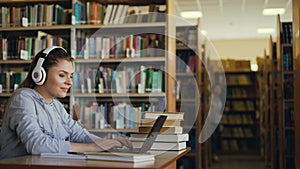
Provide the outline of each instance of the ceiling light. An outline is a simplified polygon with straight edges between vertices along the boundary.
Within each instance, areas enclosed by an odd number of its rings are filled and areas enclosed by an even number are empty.
[[[279,15],[277,14],[281,15],[285,13],[285,9],[283,8],[267,8],[263,10],[263,15]]]
[[[258,65],[256,64],[251,64],[251,70],[253,71],[257,71],[258,69]]]
[[[201,18],[203,15],[201,11],[185,11],[180,13],[181,17],[188,18]]]
[[[262,34],[271,34],[275,32],[276,31],[272,28],[258,28],[257,31],[257,33]]]

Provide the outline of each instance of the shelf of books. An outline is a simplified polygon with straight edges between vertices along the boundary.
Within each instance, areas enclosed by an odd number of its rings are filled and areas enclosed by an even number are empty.
[[[70,19],[71,14],[68,9],[71,9],[71,1],[64,0],[52,1],[47,1],[43,0],[39,1],[26,1],[16,0],[10,1],[0,1],[1,10],[0,29],[0,104],[1,108],[0,115],[0,120],[2,119],[7,101],[12,92],[14,91],[25,77],[28,71],[31,60],[41,49],[51,45],[57,45],[62,46],[69,50],[68,42],[70,41],[71,24]],[[69,108],[69,100],[67,99],[62,100],[62,101],[67,109]]]
[[[273,169],[279,166],[279,150],[278,139],[279,141],[278,134],[278,103],[278,99],[277,95],[278,91],[278,68],[277,53],[276,49],[277,43],[273,41],[272,36],[270,36],[269,43],[269,52],[270,60],[269,58],[270,72],[268,77],[269,81],[269,96],[270,94],[269,100],[270,116],[268,116],[268,120],[267,120],[269,124],[266,124],[270,127],[266,127],[266,136],[267,140],[270,139],[268,143],[268,147],[270,148],[269,152],[267,152],[266,161],[267,159],[266,163],[271,164],[268,166]],[[268,153],[269,153],[269,157],[268,158]]]
[[[199,22],[198,25],[180,26],[176,26],[176,57],[177,55],[176,64],[176,77],[177,83],[176,104],[176,108],[178,112],[185,112],[184,120],[182,124],[184,128],[184,133],[189,133],[189,140],[187,143],[188,147],[191,147],[191,152],[186,155],[179,160],[178,165],[187,168],[202,168],[202,163],[201,146],[198,141],[200,127],[197,125],[201,125],[200,116],[200,112],[199,92],[201,84],[200,79],[202,69],[200,57],[197,57],[201,55],[201,50],[198,49],[202,47],[201,46],[199,34]]]
[[[273,148],[272,146],[274,142],[272,139],[272,132],[273,130],[272,125],[274,125],[274,119],[271,110],[271,105],[272,100],[271,96],[271,92],[273,88],[271,86],[271,77],[272,73],[271,68],[272,64],[272,60],[271,58],[273,54],[272,49],[271,49],[269,54],[268,55],[265,48],[263,57],[259,57],[255,60],[257,60],[258,68],[258,77],[257,75],[259,93],[256,95],[260,96],[257,101],[258,101],[258,109],[260,112],[260,144],[260,153],[263,158],[264,158],[265,164],[266,166],[270,167],[271,165],[271,157],[273,154]],[[273,44],[271,36],[270,38],[270,44],[271,48]]]
[[[175,32],[168,21],[172,21],[172,18],[167,19],[166,12],[173,12],[172,1],[159,0],[143,2],[130,0],[126,1],[108,1],[74,1],[73,16],[73,20],[74,26],[71,33],[73,37],[71,47],[71,51],[76,58],[75,63],[75,70],[70,105],[75,105],[80,107],[78,112],[80,122],[89,130],[98,133],[104,133],[111,131],[110,133],[132,133],[139,132],[140,120],[144,118],[145,112],[175,112],[175,97],[173,84],[175,69],[174,64],[176,59],[169,59],[172,54],[175,44],[171,39],[171,34]]]
[[[215,104],[213,100],[214,99],[212,95],[217,94],[214,96],[220,97],[221,94],[217,93],[219,94],[214,93],[216,88],[220,87],[221,88],[222,88],[219,79],[223,79],[217,75],[214,69],[216,65],[212,65],[216,63],[212,60],[211,56],[212,57],[209,53],[211,53],[210,49],[207,47],[210,46],[206,44],[208,40],[206,38],[203,47],[204,50],[202,56],[203,63],[202,82],[203,83],[202,90],[202,114],[202,126],[204,126],[211,108],[215,106],[214,104]],[[208,138],[203,144],[202,142],[203,165],[203,169],[208,169],[212,164],[214,156],[217,156],[218,142],[217,138],[219,134],[218,129],[218,127],[217,127],[210,138]],[[213,83],[210,78],[215,79]]]
[[[300,5],[299,1],[295,0],[292,1],[293,21],[293,37],[292,35],[293,43],[293,48],[294,68],[295,77],[299,77],[300,73],[300,68],[299,70],[300,64],[300,41],[299,37],[300,23],[300,16],[299,18],[300,10]],[[299,119],[300,119],[299,113],[295,113],[294,116],[294,127],[296,132],[295,133],[295,143],[299,143],[300,139],[299,131],[300,131]],[[294,151],[294,155],[295,161],[294,159],[295,164],[295,168],[298,169],[300,166],[300,158],[299,153],[300,155],[300,149],[298,144],[295,144]],[[300,96],[297,92],[297,90],[294,90],[294,112],[300,112],[300,104],[299,106],[300,100]],[[295,87],[300,85],[300,80],[299,78],[295,78],[294,85]]]
[[[221,150],[221,154],[233,153],[240,152],[238,153],[253,154],[258,154],[260,145],[259,134],[259,111],[257,111],[256,94],[257,81],[256,72],[248,71],[235,71],[231,70],[226,72],[227,94],[225,108],[221,122],[220,128]]]
[[[292,33],[292,22],[280,22],[280,16],[278,16],[278,25],[277,30],[278,34],[277,41],[277,46],[278,72],[278,99],[279,103],[278,108],[279,115],[278,119],[279,131],[279,168],[285,169],[289,168],[290,169],[295,168],[295,138],[294,115],[294,83],[293,60],[293,56]]]

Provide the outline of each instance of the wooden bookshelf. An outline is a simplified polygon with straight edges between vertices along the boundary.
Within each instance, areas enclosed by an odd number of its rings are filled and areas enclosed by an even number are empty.
[[[177,111],[185,112],[185,119],[183,125],[186,133],[188,131],[190,139],[187,145],[192,148],[191,152],[179,160],[178,165],[187,168],[201,168],[203,163],[202,158],[202,146],[199,142],[198,138],[199,136],[201,123],[200,118],[201,118],[200,114],[202,109],[200,99],[199,93],[202,87],[202,82],[200,82],[202,71],[201,57],[200,24],[199,19],[197,25],[183,26],[177,26],[176,29],[176,57],[177,55],[176,64],[176,78],[177,84],[176,103],[176,107]],[[183,164],[190,164],[186,166]]]
[[[270,110],[270,129],[270,169],[274,169],[279,167],[279,145],[278,139],[279,141],[278,130],[278,101],[278,95],[277,97],[278,89],[278,69],[277,52],[276,48],[277,44],[275,43],[271,35],[269,41],[269,54],[270,58],[269,62],[270,66],[270,75],[269,73],[270,87],[269,89],[270,93],[270,106],[269,104]]]
[[[298,0],[294,0],[292,1],[293,11],[293,49],[294,69],[295,77],[294,85],[295,87],[300,85],[300,78],[299,80],[300,70],[299,68],[300,64],[300,41],[299,37],[300,23],[300,16],[299,18],[300,10],[300,4]],[[300,116],[298,112],[300,112],[300,104],[299,106],[300,99],[300,95],[296,92],[298,91],[294,90],[294,109],[295,115],[294,120],[295,122],[294,127],[296,132],[295,133],[295,149],[294,147],[295,152],[294,156],[295,160],[295,169],[300,169],[300,149],[298,144],[300,140],[300,133],[299,135],[300,128],[300,124],[299,122]]]
[[[269,78],[270,74],[270,57],[267,53],[265,48],[264,52],[263,57],[259,57],[256,59],[258,66],[258,76],[257,74],[258,82],[258,94],[256,95],[260,96],[257,101],[258,101],[257,105],[260,113],[260,143],[260,155],[264,158],[266,166],[270,166],[271,148],[271,144],[268,144],[271,142],[270,135],[271,137],[271,132],[270,128],[271,120],[270,115],[271,117],[270,110],[270,82]]]
[[[294,114],[294,76],[293,55],[292,32],[292,22],[281,22],[279,15],[277,21],[277,44],[276,51],[277,49],[278,71],[278,118],[279,146],[279,169],[291,169],[295,168],[295,130],[294,123],[295,125]]]
[[[256,100],[257,94],[256,90],[257,86],[257,73],[250,71],[232,71],[226,72],[227,94],[225,108],[222,118],[220,126],[221,153],[224,154],[238,153],[245,154],[259,154],[260,141],[259,136],[260,131],[259,126],[259,117],[257,109],[257,105]]]

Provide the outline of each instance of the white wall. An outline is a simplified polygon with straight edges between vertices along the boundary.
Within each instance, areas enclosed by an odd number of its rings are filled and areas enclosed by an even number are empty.
[[[221,58],[224,59],[231,58],[229,59],[251,60],[251,64],[255,64],[256,62],[256,57],[262,57],[265,49],[266,49],[268,55],[269,51],[269,39],[237,39],[235,40],[212,40],[211,42],[214,47]]]

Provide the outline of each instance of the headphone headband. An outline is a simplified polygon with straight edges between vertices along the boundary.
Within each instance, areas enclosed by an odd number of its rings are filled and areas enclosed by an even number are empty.
[[[66,49],[62,48],[64,47],[56,46],[52,46],[47,48],[42,52],[46,55],[43,57],[47,57],[49,53],[53,50],[58,48],[61,49],[62,49],[67,53]]]
[[[31,75],[33,80],[37,85],[41,85],[45,82],[46,78],[46,72],[42,66],[44,61],[50,52],[55,49],[63,49],[67,54],[67,51],[63,48],[59,46],[53,46],[46,48],[43,52],[44,56],[42,56],[39,58],[35,67],[33,70],[32,75]]]

